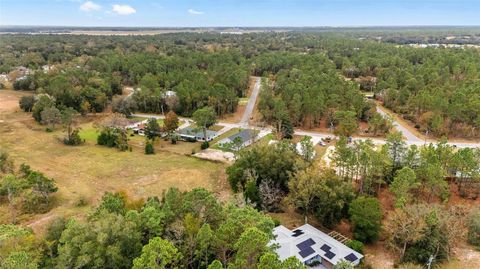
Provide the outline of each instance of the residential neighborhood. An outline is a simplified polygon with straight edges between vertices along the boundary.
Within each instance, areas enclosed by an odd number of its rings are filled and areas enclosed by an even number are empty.
[[[373,1],[369,0],[197,1],[153,0],[146,1],[56,0],[1,0],[0,5],[0,269],[51,269],[55,268],[128,269],[480,269],[480,35],[480,2],[467,0]]]

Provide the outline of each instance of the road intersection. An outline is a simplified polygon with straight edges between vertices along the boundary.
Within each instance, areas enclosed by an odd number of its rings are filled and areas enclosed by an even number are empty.
[[[245,128],[254,129],[260,131],[259,136],[262,137],[274,131],[271,127],[260,127],[250,124],[250,119],[254,109],[261,87],[261,77],[254,77],[255,83],[251,94],[248,101],[247,106],[240,122],[236,123],[219,122],[216,124],[224,127],[216,134],[220,135],[225,133],[234,128],[247,129]],[[411,131],[393,118],[393,125],[395,129],[401,132],[407,145],[414,145],[421,146],[427,143],[436,143],[433,141],[426,141],[418,137]],[[328,137],[333,138],[339,138],[332,134],[333,133],[325,132],[307,131],[299,129],[295,129],[293,134],[303,136],[310,136],[316,140],[323,139]],[[480,141],[476,142],[472,141],[473,142],[448,142],[449,145],[460,148],[480,148]],[[383,138],[363,137],[353,137],[352,141],[365,140],[369,139],[376,144],[383,144],[387,141]],[[131,116],[140,117],[151,117],[163,119],[164,115],[140,114],[134,114]],[[185,127],[192,123],[192,119],[181,117],[178,118],[186,123],[181,127]],[[377,112],[384,116],[389,115],[377,106]]]

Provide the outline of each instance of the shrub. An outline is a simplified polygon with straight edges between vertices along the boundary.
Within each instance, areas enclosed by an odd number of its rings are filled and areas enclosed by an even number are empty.
[[[46,108],[50,108],[55,106],[55,102],[47,95],[40,95],[40,96],[37,102],[36,101],[34,105],[32,108],[32,115],[34,119],[38,122],[41,122],[42,118],[41,117],[41,112]]]
[[[29,213],[44,213],[48,211],[49,209],[49,202],[48,204],[49,197],[46,198],[39,194],[35,192],[30,191],[25,194],[24,198],[24,202],[22,206],[24,212]]]
[[[209,142],[208,141],[204,141],[201,145],[201,149],[203,150],[209,148]]]
[[[19,105],[22,110],[26,112],[31,112],[35,103],[35,101],[34,96],[22,96],[19,102]]]
[[[476,208],[471,211],[468,217],[467,222],[468,233],[467,236],[468,243],[469,243],[475,246],[480,247],[480,208]]]
[[[75,202],[75,206],[78,207],[82,207],[87,205],[88,203],[85,197],[84,196],[80,196],[80,198],[79,196]]]
[[[352,249],[362,254],[363,254],[363,252],[364,244],[362,242],[355,240],[351,240],[347,242],[346,245],[347,246]]]
[[[381,221],[383,216],[382,213],[380,203],[377,198],[361,196],[356,199],[351,203],[349,211],[350,219],[354,226],[354,234],[356,239],[363,242],[371,242],[377,239],[381,229]]]
[[[115,147],[116,145],[117,137],[118,136],[111,132],[102,131],[98,137],[97,138],[97,144],[109,147]]]
[[[148,140],[145,146],[145,154],[150,155],[150,154],[154,154],[154,149],[153,144],[149,141]]]
[[[66,137],[63,139],[63,143],[66,145],[76,146],[77,145],[83,144],[85,141],[85,140],[81,138],[79,134],[79,130],[77,129],[73,131],[70,137]]]
[[[26,78],[16,80],[13,84],[14,91],[15,90],[34,90],[35,88],[33,82],[33,78],[30,76],[24,77]]]

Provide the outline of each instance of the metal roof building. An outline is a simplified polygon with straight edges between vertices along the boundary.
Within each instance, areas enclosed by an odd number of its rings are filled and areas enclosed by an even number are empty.
[[[308,224],[306,224],[292,231],[285,227],[280,225],[274,229],[275,240],[271,240],[270,244],[279,246],[276,252],[279,256],[281,260],[294,256],[311,268],[333,268],[336,264],[342,260],[349,261],[353,266],[357,266],[363,257],[362,255],[312,226]]]
[[[240,148],[246,147],[253,143],[255,140],[257,136],[258,131],[251,129],[246,129],[239,131],[239,132],[221,140],[217,143],[221,146],[224,146],[228,144],[233,143],[237,140],[236,139],[240,140],[241,142]]]
[[[202,130],[200,129],[190,127],[186,127],[178,131],[179,136],[184,139],[188,139],[189,138],[201,141],[205,141],[204,134]],[[206,141],[210,141],[214,139],[217,135],[217,131],[208,130],[206,131],[207,137]]]

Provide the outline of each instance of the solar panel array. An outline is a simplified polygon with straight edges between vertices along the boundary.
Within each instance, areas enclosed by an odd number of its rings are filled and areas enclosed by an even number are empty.
[[[325,251],[325,257],[328,257],[326,258],[331,259],[337,255],[331,251],[330,252],[331,248],[331,247],[326,244],[323,244],[321,248],[320,249],[324,251]]]
[[[314,253],[315,252],[311,246],[315,244],[315,241],[312,239],[310,238],[296,245],[298,249],[300,249],[299,255],[300,255],[304,258]]]
[[[296,245],[301,251],[303,249],[309,247],[315,244],[315,241],[312,239],[310,238]]]
[[[299,255],[304,258],[307,257],[312,254],[315,253],[314,249],[310,246],[312,246],[317,243],[311,238],[309,238],[296,245],[299,250]],[[335,258],[336,254],[330,250],[332,249],[328,244],[324,244],[319,248],[325,252],[324,256],[329,259]],[[351,253],[343,258],[346,260],[352,262],[356,261],[358,258],[352,253]],[[298,229],[293,231],[293,237],[297,237],[305,233],[302,230]]]
[[[330,250],[331,248],[331,247],[325,244],[324,243],[320,249],[326,252]]]
[[[314,248],[309,247],[307,248],[306,248],[300,251],[299,254],[304,258],[310,255],[315,252],[313,249]]]
[[[336,256],[336,254],[332,252],[328,251],[325,253],[325,256],[329,259],[331,259]]]
[[[358,258],[352,253],[351,253],[343,258],[345,258],[345,260],[352,262],[356,261]]]
[[[304,232],[300,229],[296,229],[298,230],[294,230],[292,235],[293,237],[297,237],[304,234]]]

